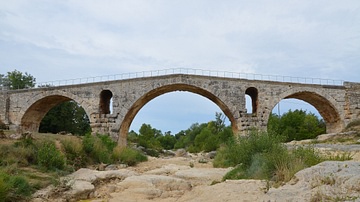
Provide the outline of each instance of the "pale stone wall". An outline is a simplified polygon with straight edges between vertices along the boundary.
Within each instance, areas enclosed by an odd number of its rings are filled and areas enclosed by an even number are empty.
[[[345,81],[344,85],[346,88],[346,94],[345,99],[346,101],[344,105],[344,119],[345,125],[349,124],[352,121],[356,120],[360,118],[360,83],[346,82]]]
[[[5,91],[0,91],[0,121],[3,123],[7,124],[7,120],[6,116],[7,112],[6,113],[7,106],[6,101],[7,99],[7,95]]]

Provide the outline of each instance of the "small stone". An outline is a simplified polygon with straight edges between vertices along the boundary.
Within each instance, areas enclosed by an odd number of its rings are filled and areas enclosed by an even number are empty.
[[[112,170],[118,170],[118,166],[116,165],[110,164],[112,165],[109,165],[105,167],[105,171]]]
[[[216,155],[216,151],[212,151],[208,153],[207,152],[206,157],[210,159],[214,159]]]

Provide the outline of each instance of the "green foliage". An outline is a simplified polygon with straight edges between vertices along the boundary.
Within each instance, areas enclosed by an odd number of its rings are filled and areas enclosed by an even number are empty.
[[[0,166],[9,166],[13,164],[15,164],[21,166],[27,166],[36,163],[36,150],[31,140],[30,140],[25,139],[18,142],[13,145],[0,145]]]
[[[134,149],[126,147],[116,147],[112,155],[112,159],[117,162],[120,162],[126,164],[130,166],[133,166],[140,162],[147,161],[147,157],[140,152]]]
[[[16,175],[9,175],[3,171],[0,171],[0,201],[19,201],[23,200],[28,199],[33,191],[33,189],[24,177]]]
[[[0,75],[0,86],[3,86],[8,88],[12,90],[18,89],[22,89],[31,88],[35,86],[35,83],[36,79],[31,75],[25,72],[25,74],[17,70],[13,70],[15,71],[9,72],[8,71],[6,76],[2,75]]]
[[[48,133],[46,132],[55,133],[65,131],[72,134],[83,135],[90,132],[91,128],[90,127],[90,121],[83,108],[74,101],[68,101],[60,104],[52,108],[45,116],[40,123],[39,132]]]
[[[128,148],[118,148],[116,142],[112,141],[110,137],[105,135],[99,135],[93,136],[89,134],[84,137],[80,137],[77,139],[70,137],[61,140],[61,144],[55,144],[55,142],[49,140],[27,139],[20,140],[13,144],[0,144],[0,201],[27,201],[28,197],[37,189],[43,188],[49,184],[49,180],[54,178],[49,176],[48,179],[43,179],[43,175],[50,175],[54,172],[57,177],[66,173],[65,171],[73,170],[90,165],[94,163],[125,163],[129,165],[134,165],[139,162],[146,161],[147,157],[138,151]],[[41,178],[32,172],[40,168]],[[22,166],[30,166],[30,168],[22,169]]]
[[[271,114],[269,118],[268,125],[268,131],[281,135],[285,137],[287,142],[294,140],[312,139],[316,137],[321,134],[324,134],[326,131],[325,124],[323,120],[318,119],[318,117],[312,113],[306,113],[306,111],[301,110],[297,110],[293,111],[289,110],[289,111],[281,116],[281,117],[275,114]]]
[[[116,142],[111,139],[108,135],[99,135],[101,134],[96,135],[86,134],[84,137],[82,142],[83,150],[88,158],[87,159],[88,162],[97,163],[105,163],[109,164],[124,160],[126,163],[133,164],[142,161],[141,156],[134,151],[124,150],[124,154],[120,152]],[[131,156],[125,157],[121,155],[127,155],[127,154]]]
[[[67,164],[72,166],[74,170],[76,170],[86,165],[87,163],[86,155],[85,154],[82,143],[79,139],[79,141],[75,141],[72,139],[66,139],[61,141],[63,148],[65,152],[65,156],[66,158]]]
[[[167,150],[173,149],[176,142],[176,140],[175,136],[171,135],[169,131],[168,133],[167,133],[163,136],[161,136],[157,138],[161,145],[161,147]]]
[[[86,134],[83,140],[83,147],[86,154],[93,162],[94,163],[111,163],[111,160],[110,155],[112,151],[111,149],[110,151],[107,144],[106,146],[100,137],[98,137],[102,135],[99,135],[95,136],[90,134]]]
[[[170,131],[162,135],[161,131],[151,127],[151,125],[147,124],[143,124],[140,129],[138,135],[135,131],[130,131],[128,135],[128,142],[135,143],[145,148],[147,154],[154,156],[158,156],[158,153],[165,149],[167,150],[172,149],[186,148],[190,152],[198,152],[203,151],[207,152],[216,150],[219,146],[228,140],[233,135],[230,127],[225,125],[225,116],[220,113],[216,113],[216,120],[201,124],[196,123],[191,125],[189,129],[180,131],[180,132],[172,136]]]
[[[57,169],[61,170],[64,169],[65,165],[65,158],[61,152],[57,149],[54,142],[50,141],[43,141],[38,145],[37,158],[38,165],[48,170],[52,170]]]
[[[138,135],[135,131],[130,131],[128,135],[128,142],[135,143],[147,149],[147,154],[155,156],[164,149],[168,150],[173,149],[186,148],[190,152],[194,153],[203,151],[207,152],[216,150],[222,144],[226,142],[233,136],[231,126],[225,126],[225,116],[220,113],[216,113],[215,117],[215,121],[211,121],[207,123],[201,123],[203,124],[196,123],[191,125],[189,129],[180,131],[180,132],[174,135],[171,135],[170,131],[162,135],[161,131],[153,128],[148,124],[143,124],[140,129]]]
[[[290,151],[281,143],[284,137],[263,132],[252,131],[249,135],[231,139],[228,143],[219,149],[213,163],[214,167],[236,167],[224,176],[224,179],[260,179],[273,180],[276,182],[281,182],[290,180],[297,171],[317,164],[325,160],[331,160],[331,158],[326,158],[322,156],[312,147],[298,147]]]

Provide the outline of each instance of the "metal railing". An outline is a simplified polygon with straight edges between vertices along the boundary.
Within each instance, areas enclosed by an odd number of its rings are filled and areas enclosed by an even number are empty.
[[[130,79],[139,78],[161,76],[176,74],[196,75],[203,76],[207,76],[228,78],[255,80],[285,82],[307,84],[334,85],[339,86],[343,85],[344,80],[338,80],[317,78],[297,77],[290,76],[272,75],[268,75],[249,73],[245,73],[225,71],[209,70],[198,69],[178,68],[173,69],[151,70],[147,71],[137,72],[124,73],[120,74],[99,76],[91,77],[80,78],[61,80],[52,81],[36,83],[38,88],[46,87],[63,86],[81,84],[100,82],[109,81]]]

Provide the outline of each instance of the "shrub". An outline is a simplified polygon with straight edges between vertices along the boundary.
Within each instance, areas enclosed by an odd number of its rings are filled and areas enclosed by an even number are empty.
[[[92,135],[90,134],[86,134],[83,140],[83,148],[88,157],[94,162],[92,163],[110,163],[110,152],[106,146],[104,146],[103,141],[97,136]]]
[[[33,189],[24,177],[16,175],[9,175],[2,171],[0,171],[0,201],[16,201],[28,199],[28,198],[31,194],[33,191]]]
[[[90,154],[93,150],[94,145],[95,141],[95,137],[89,133],[85,135],[82,141],[83,149],[87,154]]]
[[[36,151],[34,147],[27,146],[0,145],[0,165],[4,166],[8,166],[13,164],[17,164],[21,166],[27,166],[36,162]]]
[[[61,142],[63,146],[65,153],[66,160],[68,165],[71,165],[75,170],[80,168],[86,165],[87,160],[86,159],[85,152],[84,152],[82,143],[79,141],[75,141],[72,139],[65,139],[61,141]]]
[[[289,181],[295,173],[303,168],[311,166],[323,161],[323,158],[312,148],[305,148],[299,147],[290,152],[287,149],[281,142],[284,138],[274,135],[261,132],[252,131],[248,136],[232,140],[225,146],[219,149],[213,163],[215,167],[227,167],[232,166],[236,167],[224,176],[224,179],[263,179],[279,181]]]
[[[65,165],[65,159],[63,155],[61,153],[56,147],[54,142],[50,141],[43,141],[38,145],[37,160],[39,166],[44,168],[48,170],[59,169],[64,169]]]
[[[112,163],[115,161],[119,161],[126,164],[131,165],[135,165],[137,162],[142,161],[142,157],[139,152],[130,150],[130,149],[121,150],[117,147],[117,143],[111,140],[111,138],[107,135],[98,135],[94,136],[94,135],[87,134],[83,140],[83,147],[86,154],[90,159],[94,163]]]
[[[119,146],[113,149],[112,158],[114,161],[118,161],[122,163],[126,164],[130,166],[136,165],[139,162],[147,161],[147,157],[140,152],[134,149],[126,147],[121,147]]]
[[[108,151],[112,151],[117,145],[117,142],[113,141],[110,137],[109,135],[102,135],[98,134],[97,137],[101,140],[102,144],[102,145],[106,147]]]
[[[259,153],[270,154],[273,152],[282,152],[287,149],[279,143],[283,140],[281,137],[263,132],[252,131],[248,136],[242,136],[238,138],[234,138],[229,140],[227,144],[223,147],[219,149],[219,151],[214,160],[214,167],[226,167],[235,166],[239,164],[242,164],[247,167],[251,165],[253,158],[253,156]]]

